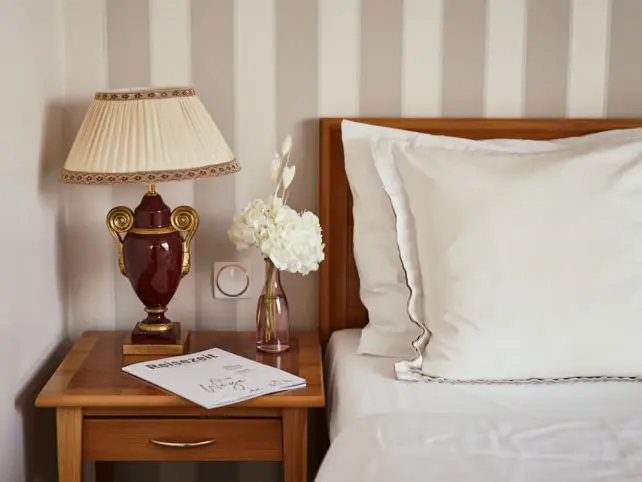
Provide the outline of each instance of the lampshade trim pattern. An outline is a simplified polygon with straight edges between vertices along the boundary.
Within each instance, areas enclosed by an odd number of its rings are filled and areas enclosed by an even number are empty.
[[[221,176],[234,173],[240,171],[242,166],[234,159],[224,163],[187,169],[155,171],[118,173],[104,173],[86,172],[63,170],[60,176],[60,180],[67,183],[94,185],[125,184],[147,184],[176,181],[191,180],[202,178],[208,178]]]
[[[122,101],[130,101],[152,99],[157,99],[195,96],[195,90],[192,88],[176,88],[174,89],[160,89],[136,91],[124,92],[96,92],[95,97],[94,95],[95,100]]]

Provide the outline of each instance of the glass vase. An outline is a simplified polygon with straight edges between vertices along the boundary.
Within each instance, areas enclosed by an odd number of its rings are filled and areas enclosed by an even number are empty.
[[[257,325],[256,332],[257,336],[256,341],[257,349],[264,352],[277,353],[289,350],[289,312],[287,299],[281,283],[280,272],[269,259],[265,259],[265,281],[263,289],[258,301],[256,321]]]

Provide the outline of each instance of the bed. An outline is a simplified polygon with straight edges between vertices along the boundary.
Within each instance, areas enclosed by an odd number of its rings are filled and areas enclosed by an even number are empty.
[[[576,384],[541,386],[466,386],[402,382],[395,379],[392,359],[355,354],[361,330],[367,324],[367,313],[359,296],[359,280],[352,247],[352,201],[344,166],[340,118],[320,119],[320,218],[326,245],[326,258],[320,269],[319,300],[319,333],[325,348],[325,375],[328,404],[327,417],[330,445],[317,477],[317,482],[442,481],[606,481],[642,480],[642,384]],[[477,139],[512,138],[541,140],[577,136],[601,131],[642,126],[642,119],[388,119],[352,119],[365,123],[421,132]]]

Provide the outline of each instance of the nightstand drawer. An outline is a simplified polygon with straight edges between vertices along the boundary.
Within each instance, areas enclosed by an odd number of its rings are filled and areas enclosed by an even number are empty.
[[[281,419],[231,419],[219,420],[195,419],[85,419],[83,426],[83,456],[86,460],[123,461],[207,461],[222,460],[245,461],[274,461],[283,460]]]

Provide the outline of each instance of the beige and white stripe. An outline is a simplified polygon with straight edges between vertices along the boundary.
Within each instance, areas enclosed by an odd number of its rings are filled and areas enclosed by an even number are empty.
[[[486,55],[484,112],[486,117],[521,117],[523,113],[524,101],[524,60],[526,36],[526,18],[527,4],[526,0],[488,0],[487,17]]]
[[[484,101],[485,77],[484,67],[486,43],[487,0],[449,0],[444,2],[443,29],[442,82],[442,116],[447,117],[483,117]]]
[[[604,117],[606,102],[606,91],[607,65],[609,41],[610,0],[573,0],[571,6],[570,45],[570,52],[568,62],[568,80],[566,114],[570,117]]]
[[[277,146],[276,133],[276,101],[275,0],[236,0],[235,5],[234,28],[234,42],[235,56],[233,68],[235,75],[235,142],[233,148],[244,170],[235,176],[235,205],[238,209],[256,197],[258,193],[268,194],[271,186],[269,172],[270,161]],[[251,299],[237,300],[237,328],[247,330],[253,327],[256,299]],[[252,251],[238,254],[238,258],[251,261],[255,279],[260,279],[263,268],[259,253]],[[254,283],[252,294],[256,296],[260,291],[260,286]]]
[[[297,164],[296,181],[291,188],[289,202],[298,206],[312,206],[316,204],[317,194],[317,169],[315,163],[308,160],[316,159],[318,151],[318,129],[316,119],[318,115],[318,82],[319,49],[318,14],[319,8],[317,0],[277,0],[275,14],[276,96],[276,141],[279,146],[281,142],[289,133],[296,141],[292,153],[292,159],[300,160]],[[308,313],[317,311],[316,277],[312,276],[305,277],[283,274],[284,287],[289,295],[289,307],[292,314],[292,325],[294,329],[304,329],[309,326]]]
[[[235,56],[234,41],[234,0],[191,0],[191,48],[192,82],[202,102],[212,115],[223,135],[233,150],[235,146],[235,83],[234,60]],[[196,319],[198,327],[215,326],[220,329],[236,329],[236,303],[217,302],[212,296],[212,267],[214,261],[235,259],[235,249],[228,240],[225,232],[235,212],[235,176],[226,176],[215,179],[200,180],[195,183],[194,198],[201,218],[211,220],[201,224],[194,242],[196,262],[192,273],[195,277]]]
[[[609,56],[607,116],[612,117],[638,117],[642,111],[642,61],[640,61],[640,45],[642,45],[642,2],[635,0],[612,0],[612,7],[610,27],[610,43]]]
[[[443,8],[444,0],[405,0],[403,5],[402,46],[402,96],[401,115],[408,117],[437,117],[441,115],[442,77],[441,79],[443,23]]]
[[[65,0],[66,48],[66,88],[69,106],[65,112],[65,142],[69,147],[94,90],[175,83],[192,83],[244,168],[234,176],[158,187],[170,205],[192,203],[203,218],[195,243],[194,270],[181,287],[169,313],[189,325],[204,329],[252,329],[256,300],[222,301],[212,297],[212,262],[234,259],[250,259],[254,277],[253,296],[258,296],[263,267],[258,253],[237,253],[224,234],[235,212],[251,199],[269,192],[269,161],[285,134],[294,134],[294,161],[299,167],[291,201],[296,208],[316,210],[318,137],[315,119],[320,116],[420,116],[559,117],[642,116],[642,58],[637,54],[642,41],[642,1],[618,0]],[[66,186],[66,260],[68,272],[68,317],[72,334],[90,328],[129,328],[142,314],[142,306],[116,267],[115,246],[104,225],[106,211],[115,204],[137,205],[142,194],[140,186],[92,187]],[[277,473],[278,468],[201,464],[198,469],[187,465],[147,469],[118,469],[125,479],[191,482],[210,480],[250,480],[257,474]],[[316,277],[285,276],[296,329],[316,326]]]
[[[322,117],[341,116],[357,116],[359,112],[360,68],[359,62],[360,54],[360,0],[319,0],[318,7],[318,113]]]
[[[115,314],[115,287],[114,280],[116,269],[113,259],[115,252],[113,240],[103,236],[105,227],[104,216],[113,205],[111,187],[97,185],[95,189],[80,185],[65,185],[66,230],[64,243],[67,285],[66,290],[67,321],[70,334],[74,336],[88,329],[113,329]],[[81,124],[94,92],[107,87],[107,70],[104,20],[105,16],[105,6],[103,0],[65,0],[65,53],[66,63],[65,90],[67,94],[63,123],[65,148],[70,149],[76,132]]]
[[[401,110],[403,15],[403,1],[378,0],[361,1],[360,26],[360,70],[359,115],[364,116],[400,116]]]
[[[568,66],[570,15],[570,0],[536,0],[528,3],[526,31],[525,86],[525,103],[524,114],[528,117],[564,117],[566,112],[567,74]]]

